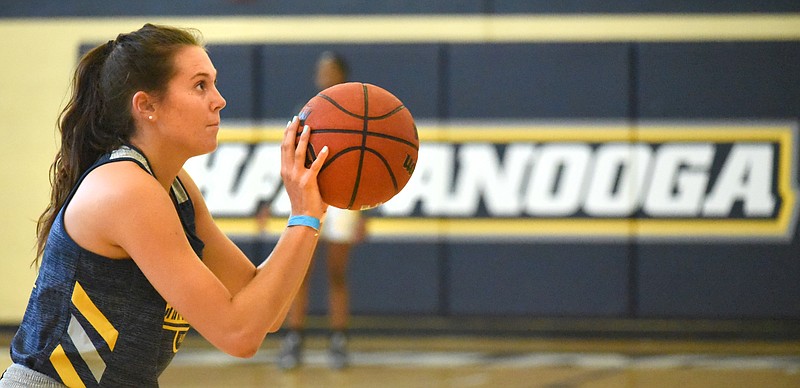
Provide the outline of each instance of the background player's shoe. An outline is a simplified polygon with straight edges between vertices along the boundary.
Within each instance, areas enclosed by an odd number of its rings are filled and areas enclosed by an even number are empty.
[[[349,364],[349,359],[347,349],[347,335],[342,331],[336,331],[332,333],[330,340],[329,354],[330,360],[330,367],[337,370],[346,368]]]
[[[302,334],[298,331],[292,330],[287,333],[282,342],[278,360],[278,366],[282,369],[287,370],[295,368],[300,365],[303,340]]]

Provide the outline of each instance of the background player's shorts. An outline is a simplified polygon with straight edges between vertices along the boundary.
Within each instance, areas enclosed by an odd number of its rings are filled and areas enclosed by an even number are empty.
[[[326,217],[322,227],[321,238],[331,242],[350,243],[355,242],[359,221],[361,216],[360,211],[356,211],[337,208],[330,206],[327,211]]]

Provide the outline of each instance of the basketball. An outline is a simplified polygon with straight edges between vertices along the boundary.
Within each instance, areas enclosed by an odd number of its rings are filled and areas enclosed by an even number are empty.
[[[322,199],[329,205],[344,209],[363,210],[373,208],[386,202],[402,190],[412,176],[417,160],[419,145],[418,133],[412,115],[399,99],[385,89],[368,83],[349,82],[332,86],[320,92],[308,101],[298,114],[301,125],[309,125],[311,130],[306,162],[309,166],[323,146],[328,146],[329,154],[318,175],[318,183]]]

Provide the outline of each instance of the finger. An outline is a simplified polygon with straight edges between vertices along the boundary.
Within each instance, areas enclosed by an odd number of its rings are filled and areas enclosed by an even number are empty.
[[[299,124],[299,118],[295,115],[287,124],[284,133],[284,143],[288,143],[294,145],[295,143],[297,132],[297,128]]]
[[[310,127],[307,125],[305,125],[299,138],[295,152],[295,161],[301,165],[305,165],[306,154],[307,152],[307,148],[310,136]]]
[[[296,115],[293,119],[288,122],[284,134],[283,140],[281,145],[282,153],[282,161],[285,165],[289,166],[293,165],[294,160],[293,156],[293,152],[295,149],[295,143],[297,128],[299,124],[299,120]]]
[[[320,171],[329,153],[329,149],[326,144],[320,151],[316,158],[311,165],[310,169],[316,173]]]

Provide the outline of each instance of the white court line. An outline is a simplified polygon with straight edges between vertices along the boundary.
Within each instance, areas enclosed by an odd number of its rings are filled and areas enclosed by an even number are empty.
[[[473,366],[500,368],[575,367],[594,369],[628,369],[661,370],[691,368],[725,370],[781,370],[789,374],[800,374],[800,356],[781,356],[771,355],[755,356],[687,354],[635,356],[613,353],[510,353],[506,354],[475,352],[416,352],[412,351],[400,352],[393,351],[381,352],[377,351],[365,352],[354,351],[350,353],[352,366],[373,366],[407,368],[443,368]],[[277,364],[277,350],[263,350],[250,359],[237,358],[214,349],[186,349],[178,353],[171,364],[173,368],[187,367],[262,364]],[[303,361],[305,365],[327,366],[328,360],[326,350],[305,350]],[[0,347],[0,354],[9,354],[9,347]]]
[[[355,351],[350,353],[352,366],[368,366],[434,368],[477,366],[502,368],[575,367],[594,369],[674,369],[687,368],[753,370],[782,370],[788,373],[800,373],[800,356],[747,356],[687,354],[636,356],[613,353],[515,353],[504,354],[475,352],[416,352],[412,351],[362,352]],[[219,351],[210,349],[185,351],[176,356],[172,365],[181,366],[244,364],[262,363],[273,364],[277,362],[277,350],[260,351],[253,359],[241,359],[226,355]],[[326,365],[328,361],[326,350],[304,350],[303,363],[310,365]]]

